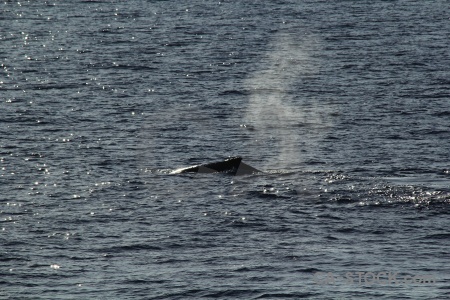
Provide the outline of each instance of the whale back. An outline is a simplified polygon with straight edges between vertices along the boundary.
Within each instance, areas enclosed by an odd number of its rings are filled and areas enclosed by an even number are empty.
[[[176,170],[172,172],[173,174],[192,173],[227,173],[235,175],[242,175],[249,174],[260,171],[242,162],[242,157],[232,157],[222,161],[205,164],[188,167]]]

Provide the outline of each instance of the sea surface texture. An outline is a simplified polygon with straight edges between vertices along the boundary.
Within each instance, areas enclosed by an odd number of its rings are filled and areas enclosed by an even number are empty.
[[[424,1],[201,0],[179,1],[1,1],[0,6],[0,299],[433,299],[450,299],[450,6],[448,0]],[[264,172],[252,175],[204,174],[169,174],[176,168],[222,160],[240,155],[245,163]]]

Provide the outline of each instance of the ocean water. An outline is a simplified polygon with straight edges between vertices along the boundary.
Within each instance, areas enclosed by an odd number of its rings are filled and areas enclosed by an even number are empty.
[[[450,295],[450,50],[450,7],[448,1],[293,1],[227,1],[1,1],[0,12],[0,299],[448,299]],[[265,172],[253,175],[199,174],[170,175],[171,169],[221,160],[231,156],[242,156],[246,163]]]

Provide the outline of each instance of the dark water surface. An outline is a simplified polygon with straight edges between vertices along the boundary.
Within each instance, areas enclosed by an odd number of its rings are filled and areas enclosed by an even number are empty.
[[[450,295],[450,78],[450,7],[448,1],[189,1],[2,1],[0,8],[0,299],[394,299],[448,299]],[[174,168],[236,156],[267,173],[235,177],[219,174],[169,175]]]

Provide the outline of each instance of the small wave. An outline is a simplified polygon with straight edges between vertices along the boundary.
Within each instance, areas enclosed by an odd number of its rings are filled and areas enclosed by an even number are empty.
[[[428,235],[422,238],[425,239],[435,239],[442,240],[440,239],[445,240],[450,240],[450,233],[441,233],[437,234],[434,234]]]
[[[360,231],[354,228],[348,227],[344,227],[342,228],[338,228],[334,231],[341,233],[353,233],[360,232]]]
[[[441,117],[446,116],[450,116],[450,111],[440,111],[442,112],[437,112],[432,114],[432,115]]]
[[[295,298],[293,299],[306,298],[316,296],[318,296],[318,294],[305,292],[307,293],[300,293],[297,292],[293,293],[264,293],[254,299],[267,299],[265,298],[272,299],[277,298],[282,299]]]
[[[219,96],[234,95],[241,95],[245,96],[250,94],[251,92],[247,90],[226,90],[218,93]]]
[[[96,250],[96,252],[107,253],[117,253],[135,251],[139,251],[143,250],[147,251],[152,250],[162,250],[162,248],[157,246],[149,245],[151,244],[142,243],[140,244],[134,244],[119,246],[104,247]]]

